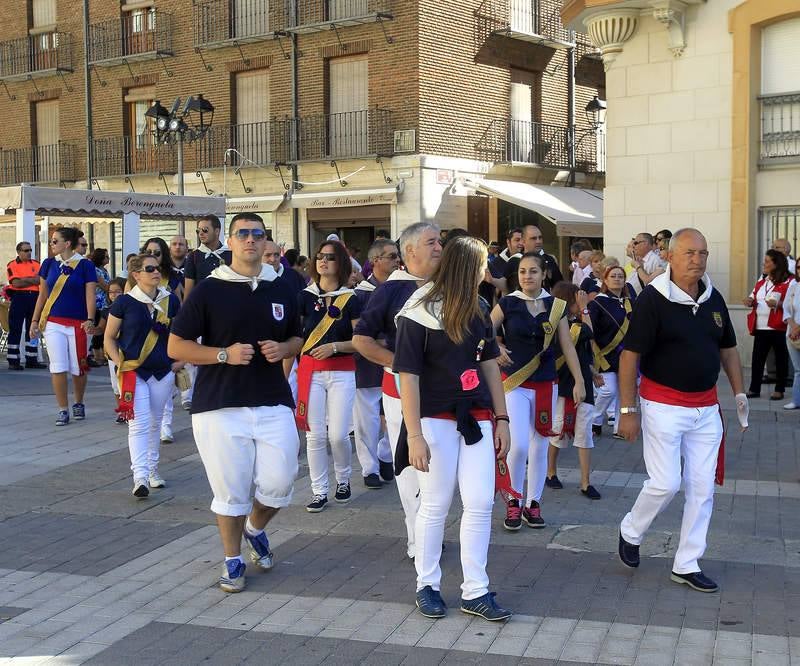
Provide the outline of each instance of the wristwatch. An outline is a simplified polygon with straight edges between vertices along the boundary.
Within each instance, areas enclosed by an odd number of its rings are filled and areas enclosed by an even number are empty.
[[[588,309],[589,308],[584,308],[581,312],[582,315],[589,315],[590,313]]]
[[[227,363],[228,358],[228,354],[226,349],[225,348],[221,348],[217,354],[217,361],[222,364]]]
[[[637,407],[633,406],[634,407],[621,407],[620,409],[620,413],[621,415],[630,414],[635,414],[639,413],[639,409]]]

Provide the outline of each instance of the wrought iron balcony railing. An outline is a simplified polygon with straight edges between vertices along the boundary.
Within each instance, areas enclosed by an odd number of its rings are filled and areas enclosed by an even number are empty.
[[[291,139],[295,122],[289,118],[255,123],[212,127],[200,141],[196,142],[197,158],[197,169],[221,168],[225,163],[227,151],[232,150],[227,159],[228,165],[245,167],[249,165],[265,166],[278,162],[285,163],[291,159],[290,152]]]
[[[29,76],[50,74],[61,71],[68,72],[73,72],[72,51],[72,37],[71,33],[55,32],[47,32],[0,43],[0,80],[24,80]]]
[[[566,48],[573,45],[569,32],[561,22],[562,0],[484,0],[475,13],[478,23],[478,36],[481,42],[485,41],[490,35],[499,34],[524,41],[543,44],[552,48]]]
[[[75,180],[76,176],[74,147],[71,143],[60,142],[56,144],[33,146],[23,148],[7,149],[0,150],[0,185],[13,185],[23,183],[57,183]]]
[[[271,35],[273,30],[270,14],[270,0],[198,0],[193,7],[194,43],[196,47],[224,46],[226,43],[235,42],[239,43],[259,40]],[[281,6],[281,19],[284,13]]]
[[[288,17],[288,28],[296,32],[310,32],[328,28],[328,24],[334,24],[338,26],[355,25],[393,18],[392,7],[392,0],[296,0],[297,12],[296,18],[290,13]]]
[[[92,171],[95,176],[100,177],[122,176],[136,174],[150,174],[177,173],[177,154],[175,146],[170,144],[157,144],[151,133],[135,136],[120,136],[95,139],[93,143],[93,162]]]
[[[761,106],[761,132],[760,165],[765,166],[770,164],[791,163],[800,162],[800,92],[795,93],[765,96],[759,98]]]
[[[140,10],[127,11],[119,18],[94,23],[89,26],[89,59],[91,63],[113,65],[119,62],[173,55],[172,36],[172,14],[151,8],[145,8]]]
[[[305,160],[348,158],[385,155],[390,155],[393,150],[393,135],[392,114],[389,110],[373,108],[359,111],[303,117],[299,119],[299,136],[298,159]]]

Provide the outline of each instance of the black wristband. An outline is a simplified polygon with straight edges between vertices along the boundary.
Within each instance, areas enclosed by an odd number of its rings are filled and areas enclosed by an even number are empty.
[[[499,416],[495,416],[495,421],[504,421],[508,423],[510,423],[510,418],[506,415],[497,415]]]

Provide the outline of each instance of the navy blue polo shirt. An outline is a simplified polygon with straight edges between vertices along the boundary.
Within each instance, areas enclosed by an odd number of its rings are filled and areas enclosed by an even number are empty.
[[[647,285],[637,298],[625,340],[625,348],[641,355],[639,368],[642,375],[653,381],[679,391],[690,392],[707,391],[716,385],[720,369],[720,349],[736,347],[736,337],[725,302],[721,294],[713,286],[711,296],[698,307],[695,314],[692,306],[670,301],[651,285]]]
[[[212,253],[206,257],[204,252],[198,250],[194,250],[188,254],[185,261],[184,268],[184,277],[192,280],[196,283],[205,279],[221,264],[219,257]],[[230,265],[232,259],[231,250],[226,250],[221,253],[222,259],[225,265]]]
[[[457,403],[468,401],[470,408],[491,409],[493,405],[486,380],[480,369],[480,362],[495,359],[500,355],[490,318],[483,316],[477,317],[471,322],[469,333],[461,344],[455,344],[444,331],[429,329],[402,315],[398,320],[393,371],[419,375],[421,417],[428,417],[443,413],[455,414]],[[479,382],[476,387],[465,390],[462,379],[464,373],[473,370],[478,372]]]
[[[352,320],[359,319],[361,308],[358,298],[353,294],[342,310],[340,315],[329,328],[323,337],[311,349],[330,343],[350,341],[353,335]],[[303,324],[303,337],[306,341],[325,315],[328,307],[320,297],[304,289],[298,295],[298,305]],[[333,356],[341,356],[350,354],[339,352]],[[331,300],[331,304],[338,298],[334,296]]]
[[[371,388],[380,387],[382,383],[383,368],[379,365],[371,362],[356,352],[354,355],[356,366],[356,388]],[[357,287],[355,290],[356,296],[359,300],[362,314],[366,309],[374,291],[368,291]],[[372,275],[366,280],[377,287],[381,285]]]
[[[297,271],[291,268],[284,267],[283,273],[278,278],[282,280],[295,292],[298,293],[305,289],[307,285],[304,279]]]
[[[546,308],[535,316],[531,314],[526,305],[526,301],[516,297],[507,296],[500,299],[498,304],[504,315],[502,330],[504,344],[511,352],[509,356],[513,365],[502,368],[503,372],[510,376],[530,362],[533,357],[540,353],[543,347],[545,335],[544,324],[548,321],[555,297],[548,296],[542,299]],[[556,377],[554,344],[541,354],[539,366],[535,373],[524,380],[537,382],[546,381],[554,381]],[[557,340],[557,331],[552,338]]]
[[[576,325],[580,326],[580,332],[575,344],[576,351],[585,388],[585,403],[594,404],[594,394],[591,367],[593,363],[593,352],[591,344],[593,336],[592,329],[587,324],[579,322],[571,322],[570,332],[572,326]],[[568,366],[565,361],[558,371],[558,396],[572,399],[575,382]],[[563,355],[557,337],[554,342],[557,357]]]
[[[269,363],[260,351],[258,340],[271,340],[283,342],[293,337],[302,337],[302,331],[295,294],[282,280],[260,281],[255,291],[248,283],[229,282],[215,278],[210,278],[199,283],[191,292],[173,323],[172,332],[184,340],[194,340],[202,336],[203,345],[219,348],[227,347],[235,343],[248,343],[254,346],[255,354],[248,366],[237,366],[223,364],[199,365],[192,405],[192,414],[232,407],[250,407],[283,405],[294,408],[291,391],[283,371],[282,362]]]
[[[147,337],[156,321],[156,310],[151,314],[146,304],[139,301],[128,294],[124,294],[115,299],[108,312],[122,321],[119,334],[118,345],[126,360],[132,360],[138,358]],[[170,371],[172,362],[167,353],[168,330],[159,333],[156,345],[140,367],[135,370],[136,374],[145,381],[152,377],[160,380]],[[161,307],[167,306],[167,316],[173,319],[180,307],[179,299],[171,293],[167,301],[161,300]]]
[[[611,295],[600,293],[588,306],[595,340],[599,349],[603,349],[614,339],[623,323],[626,316],[623,300]],[[626,347],[627,335],[621,344],[604,356],[611,367],[606,372],[618,372],[620,352]],[[602,371],[601,367],[597,369],[598,373]]]
[[[90,260],[83,258],[77,264],[68,277],[60,294],[50,310],[49,317],[60,317],[83,321],[87,320],[88,316],[86,304],[86,283],[96,283],[97,279],[95,267]],[[39,271],[39,276],[45,279],[50,294],[62,271],[61,265],[56,258],[52,257],[44,260]],[[64,264],[64,270],[70,269]],[[94,300],[94,291],[92,291],[92,300]]]
[[[373,292],[365,309],[362,313],[353,335],[360,335],[377,339],[382,338],[386,340],[387,350],[394,352],[396,331],[395,317],[418,287],[415,280],[387,280]]]

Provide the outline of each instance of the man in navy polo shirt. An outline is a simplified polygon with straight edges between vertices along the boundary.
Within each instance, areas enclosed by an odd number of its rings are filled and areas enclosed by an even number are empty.
[[[706,536],[712,512],[715,475],[720,484],[724,473],[723,427],[716,390],[720,366],[724,369],[736,397],[737,415],[742,428],[746,428],[749,409],[743,386],[742,371],[733,328],[723,297],[712,285],[706,271],[708,252],[706,240],[698,230],[687,228],[676,232],[670,241],[669,262],[666,272],[653,279],[637,298],[619,364],[620,418],[619,433],[630,442],[637,437],[640,425],[636,403],[637,367],[640,373],[641,423],[644,456],[648,477],[632,509],[622,520],[619,538],[619,557],[629,567],[639,566],[639,547],[650,524],[669,503],[680,488],[683,479],[685,498],[680,538],[672,569],[671,580],[702,592],[716,592],[719,586],[702,572],[699,562],[706,548]]]
[[[304,342],[295,294],[270,266],[261,264],[267,237],[262,220],[254,214],[242,213],[233,218],[229,231],[232,259],[230,265],[221,265],[193,291],[173,323],[168,346],[169,357],[199,366],[192,410],[192,423],[195,440],[215,497],[210,508],[216,514],[226,561],[218,584],[226,593],[243,591],[245,565],[240,554],[243,533],[253,562],[264,571],[273,567],[273,557],[264,528],[279,509],[289,505],[298,468],[299,441],[293,413],[294,404],[282,366],[282,360],[296,356]]]
[[[197,227],[197,236],[200,244],[197,249],[187,255],[184,265],[184,300],[188,297],[193,288],[201,281],[209,276],[220,265],[231,264],[231,250],[220,240],[221,230],[221,224],[219,218],[212,213],[198,220]]]
[[[382,383],[384,411],[391,448],[394,455],[399,435],[402,419],[398,386],[395,375],[391,369],[394,357],[396,330],[395,317],[411,295],[421,286],[430,279],[441,260],[442,248],[439,229],[436,225],[421,222],[411,225],[404,230],[397,242],[407,271],[396,270],[374,292],[354,331],[353,344],[357,352],[367,359],[384,367]],[[416,516],[419,505],[419,483],[414,468],[408,467],[395,478],[404,512],[408,538],[407,553],[410,558],[415,558],[415,539],[414,535]]]

